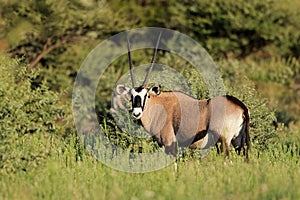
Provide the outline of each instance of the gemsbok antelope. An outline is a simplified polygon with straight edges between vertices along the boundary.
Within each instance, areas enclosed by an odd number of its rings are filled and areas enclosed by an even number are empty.
[[[157,141],[159,145],[165,147],[165,152],[177,156],[177,145],[184,147],[206,149],[216,145],[218,153],[219,149],[217,143],[221,143],[221,149],[223,152],[223,145],[225,145],[225,156],[229,158],[230,146],[231,143],[239,155],[242,149],[246,162],[248,162],[248,150],[250,141],[249,128],[249,112],[246,106],[239,100],[232,96],[225,95],[207,99],[199,100],[188,95],[182,92],[162,91],[160,86],[146,87],[147,82],[153,66],[161,34],[160,32],[153,55],[151,63],[149,67],[144,81],[141,86],[135,87],[135,81],[132,67],[132,63],[130,53],[130,45],[127,37],[128,54],[132,84],[133,87],[122,92],[131,93],[132,111],[132,115],[135,119],[139,120],[146,131],[151,134],[153,138]]]

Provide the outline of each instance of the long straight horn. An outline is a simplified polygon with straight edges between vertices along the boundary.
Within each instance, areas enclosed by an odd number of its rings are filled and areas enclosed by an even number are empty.
[[[156,46],[154,50],[150,66],[149,66],[145,79],[143,83],[143,85],[146,85],[147,81],[148,82],[150,75],[151,72],[153,68],[155,59],[156,57],[157,51],[161,36],[162,33],[160,31],[160,33],[157,40]]]
[[[130,44],[129,39],[127,34],[127,43],[128,55],[128,59],[130,67],[130,73],[132,84],[133,89],[135,86],[135,80],[133,72],[133,66],[131,56],[130,48]]]

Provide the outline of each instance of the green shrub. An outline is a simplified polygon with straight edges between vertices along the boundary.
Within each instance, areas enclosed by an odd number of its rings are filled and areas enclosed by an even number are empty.
[[[261,55],[299,56],[299,43],[300,39],[298,19],[300,15],[296,8],[300,5],[295,1],[284,2],[280,1],[264,1],[256,0],[252,1],[232,0],[221,1],[217,0],[193,0],[191,1],[184,1],[181,3],[173,3],[168,10],[171,10],[174,16],[171,24],[176,24],[176,29],[187,34],[201,43],[212,54],[217,57],[244,57],[257,52],[265,52]]]
[[[28,73],[26,67],[16,59],[10,59],[6,56],[0,53],[0,94],[1,98],[0,107],[0,171],[4,170],[7,171],[27,170],[30,168],[38,166],[41,162],[50,152],[49,146],[56,144],[53,141],[54,135],[63,131],[63,126],[59,123],[65,116],[65,111],[63,107],[59,105],[59,101],[58,94],[49,90],[43,82],[41,85],[36,85],[32,80],[38,76],[38,72]]]
[[[253,83],[257,91],[263,98],[267,98],[268,102],[267,106],[271,109],[276,111],[276,116],[279,122],[283,123],[286,125],[293,121],[295,122],[299,120],[299,115],[300,109],[298,105],[300,100],[298,91],[299,89],[299,72],[300,68],[299,61],[295,58],[284,59],[280,58],[272,58],[268,59],[259,60],[247,59],[242,61],[234,60],[221,63],[220,65],[223,71],[224,79],[232,83],[238,84],[238,82],[243,83],[243,79],[250,79]],[[223,68],[222,65],[226,65]]]

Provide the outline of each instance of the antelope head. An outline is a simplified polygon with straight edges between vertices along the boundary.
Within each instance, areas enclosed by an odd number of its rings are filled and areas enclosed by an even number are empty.
[[[160,33],[157,40],[156,46],[154,50],[151,62],[144,80],[141,86],[135,87],[135,80],[133,70],[131,57],[130,52],[130,45],[129,40],[127,37],[128,56],[130,68],[130,72],[132,83],[132,88],[130,91],[131,95],[132,109],[132,115],[135,119],[139,119],[142,117],[143,111],[144,111],[147,99],[149,98],[151,94],[154,95],[159,95],[160,93],[160,88],[159,86],[155,86],[149,89],[145,87],[149,79],[150,74],[153,68],[156,55],[161,36],[161,31]]]
[[[144,86],[142,86],[135,88],[131,89],[132,99],[132,116],[137,119],[139,119],[141,118],[147,102],[147,99],[149,99],[151,95],[154,96],[156,96],[160,94],[160,86],[154,86],[149,89]]]

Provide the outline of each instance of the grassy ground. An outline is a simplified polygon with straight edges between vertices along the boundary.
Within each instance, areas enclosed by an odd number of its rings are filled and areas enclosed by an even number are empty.
[[[141,174],[133,174],[116,171],[96,161],[90,156],[84,153],[82,157],[81,161],[76,161],[76,153],[73,145],[69,145],[64,151],[57,149],[52,153],[51,157],[46,160],[44,164],[25,172],[20,170],[15,173],[5,173],[0,176],[0,199],[196,199],[300,199],[300,176],[298,140],[291,143],[284,142],[276,143],[267,151],[259,151],[253,148],[250,153],[250,164],[245,164],[242,158],[233,153],[231,158],[232,163],[224,160],[223,156],[217,155],[214,150],[201,160],[197,158],[190,158],[180,159],[177,164],[177,172],[174,163],[163,169],[158,171]]]

